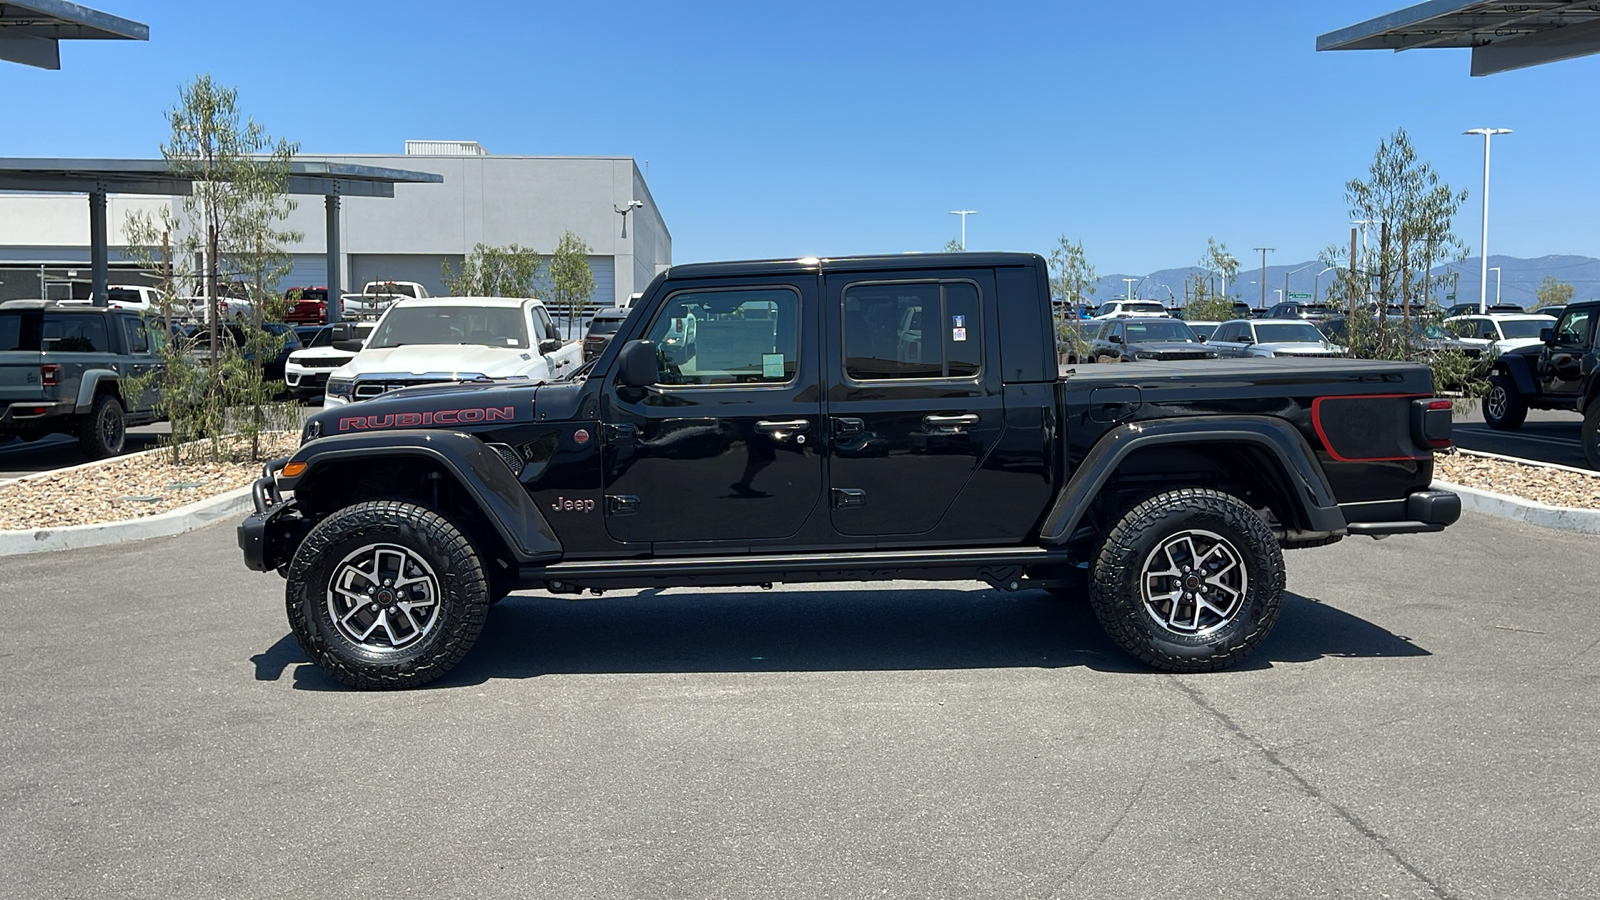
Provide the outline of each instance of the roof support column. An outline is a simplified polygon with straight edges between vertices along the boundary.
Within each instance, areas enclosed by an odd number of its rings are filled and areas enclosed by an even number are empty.
[[[108,305],[108,251],[107,220],[107,196],[103,184],[99,184],[89,194],[92,282],[92,304],[102,307]]]
[[[340,237],[339,224],[341,200],[336,183],[334,190],[325,196],[326,224],[326,283],[328,292],[327,313],[327,322],[331,324],[341,321],[342,315],[342,299],[340,254]]]

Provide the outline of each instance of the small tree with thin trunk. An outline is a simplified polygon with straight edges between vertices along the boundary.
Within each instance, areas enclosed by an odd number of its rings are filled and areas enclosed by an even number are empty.
[[[1546,275],[1536,289],[1536,301],[1533,308],[1535,310],[1546,307],[1566,304],[1571,302],[1576,290],[1572,284],[1563,282],[1550,275]]]
[[[1061,361],[1084,358],[1087,348],[1079,308],[1096,292],[1097,272],[1088,261],[1081,241],[1073,242],[1062,234],[1047,260],[1051,274],[1051,294],[1063,301],[1058,307],[1061,311],[1056,323],[1058,335],[1058,356],[1066,356]]]
[[[569,318],[575,313],[580,321],[587,310],[595,290],[594,274],[586,258],[593,250],[574,233],[568,229],[563,235],[549,261],[546,280],[547,288],[546,299],[560,309],[567,310]]]
[[[478,243],[464,260],[460,272],[454,271],[447,260],[442,266],[442,275],[447,293],[453,296],[471,296],[529,298],[534,296],[534,285],[543,264],[539,255],[532,249],[514,243],[504,247],[495,247]]]

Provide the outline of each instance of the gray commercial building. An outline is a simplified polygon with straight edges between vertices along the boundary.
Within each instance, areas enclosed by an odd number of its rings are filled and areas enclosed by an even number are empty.
[[[600,305],[620,304],[671,263],[671,236],[637,165],[629,157],[494,156],[472,141],[408,141],[403,155],[300,155],[301,160],[336,162],[440,174],[443,184],[397,184],[393,198],[346,197],[341,200],[339,262],[343,290],[357,292],[366,281],[417,281],[436,294],[444,293],[442,265],[457,269],[475,245],[503,246],[516,243],[548,256],[568,229],[592,248],[588,258],[596,285],[593,302]],[[90,255],[88,205],[83,195],[0,193],[0,298],[87,295]],[[302,197],[286,227],[303,233],[303,240],[289,248],[294,264],[279,288],[323,285],[327,282],[326,217],[322,202]],[[112,195],[107,199],[112,283],[138,279],[123,251],[122,225],[129,211],[176,204],[175,198]]]

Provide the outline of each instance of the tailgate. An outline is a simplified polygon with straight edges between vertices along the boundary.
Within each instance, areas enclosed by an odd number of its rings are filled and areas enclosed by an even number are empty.
[[[41,383],[40,371],[42,353],[35,351],[0,352],[0,410],[17,401],[39,401],[44,399],[44,389]]]

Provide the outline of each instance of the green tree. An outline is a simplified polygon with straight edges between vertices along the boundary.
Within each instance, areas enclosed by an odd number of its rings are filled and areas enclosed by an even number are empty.
[[[1087,353],[1087,344],[1079,311],[1079,304],[1083,303],[1096,292],[1098,277],[1095,269],[1088,261],[1081,242],[1070,241],[1062,234],[1048,258],[1048,265],[1052,274],[1050,282],[1052,296],[1062,302],[1057,307],[1058,354],[1065,354],[1063,361],[1082,359]]]
[[[1193,276],[1187,294],[1184,318],[1197,321],[1226,321],[1234,318],[1233,297],[1222,287],[1236,285],[1240,262],[1228,252],[1225,243],[1208,236],[1206,249],[1196,264],[1204,271]]]
[[[570,321],[574,314],[580,322],[587,310],[595,290],[594,278],[587,257],[593,250],[574,233],[568,229],[561,238],[548,264],[546,299],[560,310],[566,310]]]
[[[1553,276],[1547,274],[1541,281],[1536,290],[1536,301],[1533,308],[1536,310],[1543,307],[1568,304],[1576,293],[1574,285],[1560,281]]]
[[[964,252],[965,248],[961,246],[960,242],[956,239],[950,239],[942,248],[943,252]]]
[[[442,265],[442,274],[446,292],[452,296],[472,296],[529,298],[535,295],[534,285],[543,265],[541,257],[532,249],[514,243],[504,247],[494,247],[478,243],[465,259],[459,272],[454,271],[447,260]]]
[[[204,300],[202,316],[206,323],[205,360],[198,360],[176,337],[171,325],[176,311],[169,306],[160,313],[168,338],[160,343],[164,366],[158,376],[158,410],[172,422],[173,461],[181,460],[180,448],[199,435],[210,435],[213,458],[218,454],[222,432],[232,426],[251,440],[252,456],[260,456],[259,432],[287,416],[286,409],[271,406],[278,386],[264,380],[263,365],[280,354],[287,337],[266,330],[265,321],[285,306],[274,288],[291,262],[283,246],[303,238],[300,233],[279,227],[296,205],[287,195],[289,167],[298,145],[271,137],[261,125],[241,113],[236,89],[218,84],[207,74],[179,87],[179,102],[164,114],[172,132],[160,149],[170,172],[192,179],[192,193],[153,216],[136,211],[123,225],[130,253],[145,269],[159,271],[169,305],[179,285],[195,285]],[[236,342],[224,327],[219,300],[226,288],[253,293],[251,314],[236,322],[245,339]],[[237,408],[247,411],[238,421],[229,422],[228,410]]]

